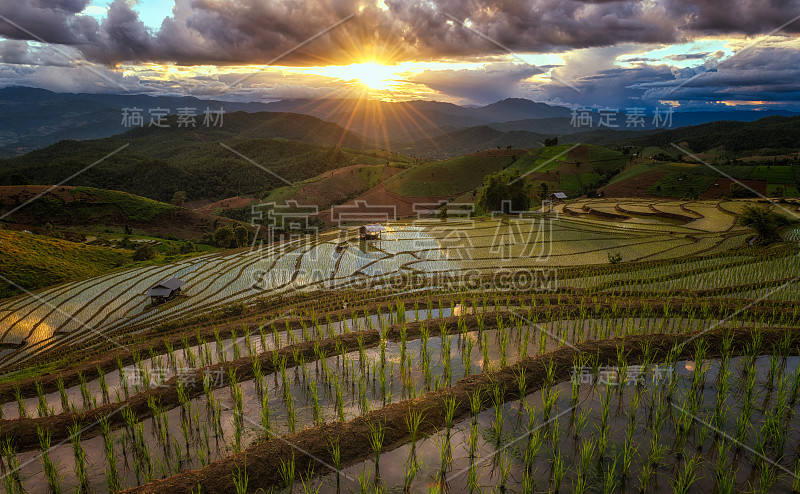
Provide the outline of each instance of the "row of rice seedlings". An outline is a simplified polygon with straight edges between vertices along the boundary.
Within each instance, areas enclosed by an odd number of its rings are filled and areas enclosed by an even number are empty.
[[[59,474],[57,465],[53,463],[52,459],[50,458],[51,438],[51,434],[49,430],[46,431],[39,427],[37,427],[37,433],[39,441],[39,445],[42,452],[40,456],[43,466],[45,475],[47,479],[49,489],[54,494],[61,494],[61,486],[60,482],[61,478]]]
[[[22,494],[26,492],[23,485],[23,480],[20,474],[20,464],[13,445],[12,438],[7,437],[5,442],[2,443],[2,455],[5,461],[4,463],[0,463],[3,467],[3,474],[2,478],[6,493],[11,494]]]
[[[86,454],[81,442],[81,429],[78,423],[73,423],[69,429],[69,436],[73,451],[75,463],[75,474],[78,482],[79,488],[81,492],[88,492],[89,483],[87,467]]]
[[[109,492],[115,492],[121,488],[117,467],[116,457],[114,451],[114,444],[113,437],[110,432],[108,416],[103,416],[99,421],[101,431],[101,435],[104,443],[104,451],[107,463],[107,467],[105,470],[107,484]]]

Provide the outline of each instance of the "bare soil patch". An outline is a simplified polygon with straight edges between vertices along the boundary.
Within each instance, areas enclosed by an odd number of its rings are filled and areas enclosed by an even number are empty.
[[[653,170],[650,170],[640,174],[613,184],[608,185],[601,189],[604,193],[606,197],[622,198],[637,197],[649,197],[646,193],[647,189],[666,175],[669,172]]]
[[[758,180],[739,180],[735,181],[728,178],[719,177],[715,183],[710,186],[707,190],[700,195],[700,199],[718,199],[729,193],[731,185],[735,183],[743,184],[748,187],[763,195],[766,195],[767,182]]]

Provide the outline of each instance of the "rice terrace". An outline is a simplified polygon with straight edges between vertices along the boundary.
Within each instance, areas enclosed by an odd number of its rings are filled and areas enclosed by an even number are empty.
[[[0,485],[6,494],[269,494],[800,493],[800,0],[777,2],[582,1],[246,0],[186,1],[20,0],[0,3]]]

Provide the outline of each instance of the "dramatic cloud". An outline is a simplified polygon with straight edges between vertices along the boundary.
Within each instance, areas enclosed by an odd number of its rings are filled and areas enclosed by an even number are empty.
[[[798,98],[798,47],[794,38],[800,30],[800,0],[465,0],[173,0],[172,12],[157,25],[143,23],[134,0],[112,0],[102,16],[88,16],[89,0],[27,0],[0,2],[0,85],[31,85],[59,91],[123,91],[186,94],[243,100],[271,100],[285,98],[343,97],[364,89],[355,76],[304,72],[307,68],[368,62],[417,64],[418,68],[398,76],[396,87],[373,96],[391,98],[424,98],[466,103],[486,103],[515,95],[561,105],[606,107],[653,106],[668,100],[690,106],[729,101],[795,102]],[[233,84],[249,72],[253,74],[241,84]]]
[[[505,98],[523,95],[520,82],[543,71],[538,68],[530,65],[524,66],[512,64],[491,64],[480,70],[426,70],[415,76],[410,78],[410,83],[421,84],[441,93],[461,98],[471,103],[491,103]]]
[[[525,53],[563,51],[574,48],[612,46],[624,43],[666,43],[688,39],[698,32],[749,34],[770,32],[800,13],[800,0],[762,2],[757,0],[687,2],[682,0],[585,2],[576,0],[381,0],[372,3],[361,0],[318,0],[301,3],[287,0],[175,0],[172,15],[165,18],[156,33],[147,28],[126,0],[113,0],[102,23],[87,15],[81,15],[87,0],[2,2],[0,14],[10,22],[0,22],[0,35],[19,40],[41,40],[78,47],[89,60],[104,63],[161,61],[183,64],[218,63],[266,63],[344,19],[348,20],[282,59],[282,64],[345,64],[373,57],[395,61],[479,56],[504,53],[504,48]],[[800,22],[785,27],[785,32],[800,31]]]
[[[665,0],[665,6],[673,19],[681,19],[683,23],[681,28],[688,31],[710,34],[720,34],[741,33],[751,35],[767,33],[781,27],[784,33],[800,33],[800,4],[794,0]]]
[[[643,97],[648,99],[714,101],[762,101],[787,102],[800,100],[800,88],[798,84],[800,77],[800,49],[787,47],[763,46],[741,51],[740,53],[721,62],[710,62],[698,67],[675,70],[673,80],[655,81],[645,79],[641,82],[633,85],[631,89],[644,89]]]

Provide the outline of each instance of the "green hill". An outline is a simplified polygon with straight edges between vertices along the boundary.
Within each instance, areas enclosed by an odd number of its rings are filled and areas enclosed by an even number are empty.
[[[796,151],[800,140],[800,117],[771,116],[751,122],[720,121],[668,130],[624,141],[625,144],[643,147],[652,146],[671,148],[671,143],[681,144],[693,152],[706,152],[719,147],[742,156],[746,153],[757,154],[773,154],[788,151]]]
[[[514,156],[463,156],[446,160],[427,163],[410,168],[395,175],[384,182],[384,187],[390,192],[409,197],[442,196],[448,196],[453,197],[472,190],[481,185],[486,175],[495,173],[510,165],[514,160]]]
[[[185,190],[189,200],[202,199],[216,200],[238,195],[263,197],[272,189],[348,165],[385,163],[390,160],[376,158],[374,153],[361,153],[361,140],[337,125],[305,115],[274,113],[251,113],[237,112],[224,116],[223,127],[205,127],[200,120],[195,128],[178,127],[174,116],[167,120],[168,128],[152,127],[136,128],[118,136],[90,141],[64,141],[13,159],[0,161],[0,185],[49,184],[59,183],[73,175],[68,185],[87,186],[124,191],[165,202],[170,200],[175,191]],[[224,144],[247,158],[242,157],[219,144]]]
[[[2,186],[0,190],[0,215],[5,215],[3,222],[17,224],[33,231],[45,230],[50,227],[68,232],[79,233],[108,232],[123,233],[127,227],[134,232],[146,235],[168,235],[187,240],[200,240],[207,234],[213,234],[217,226],[232,224],[232,220],[214,217],[208,214],[174,206],[125,192],[87,187],[60,186],[52,189],[47,186]]]
[[[540,145],[548,135],[523,131],[500,131],[485,125],[452,131],[442,134],[436,133],[432,136],[421,139],[411,143],[398,144],[397,149],[403,153],[432,158],[444,158],[456,156],[491,148],[532,148]]]
[[[127,264],[131,262],[131,251],[92,246],[29,233],[19,232],[0,228],[0,243],[3,247],[0,251],[0,270],[4,277],[27,290],[34,290],[56,284],[90,277]],[[0,280],[0,297],[12,296],[23,292],[4,280]]]

